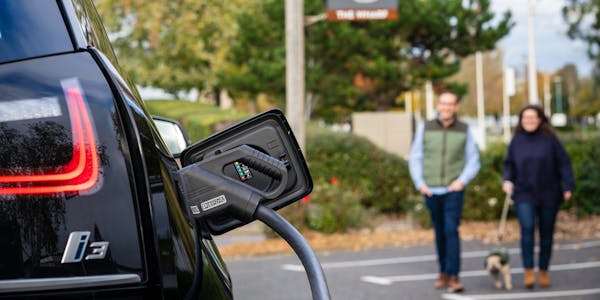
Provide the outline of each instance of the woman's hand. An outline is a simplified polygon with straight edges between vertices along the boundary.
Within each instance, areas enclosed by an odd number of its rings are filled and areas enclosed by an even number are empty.
[[[572,196],[572,192],[570,191],[564,191],[563,194],[564,199],[567,201],[569,201],[570,200]]]
[[[502,188],[505,193],[511,195],[512,195],[514,187],[512,182],[508,181],[504,181]]]

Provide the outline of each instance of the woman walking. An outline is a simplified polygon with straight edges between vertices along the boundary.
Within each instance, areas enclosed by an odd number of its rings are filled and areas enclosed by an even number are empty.
[[[550,123],[540,107],[536,105],[528,105],[522,109],[519,115],[519,121],[509,147],[504,163],[504,176],[503,191],[513,196],[516,212],[521,228],[521,253],[524,270],[524,285],[528,288],[533,288],[536,280],[534,273],[534,235],[536,222],[539,228],[540,248],[538,263],[539,271],[538,276],[541,287],[550,287],[551,283],[548,274],[553,242],[553,235],[557,213],[563,200],[570,200],[574,187],[574,178],[571,164],[566,152],[556,136]]]

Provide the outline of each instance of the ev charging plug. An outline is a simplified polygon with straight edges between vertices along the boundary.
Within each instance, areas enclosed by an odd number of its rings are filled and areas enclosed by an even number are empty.
[[[185,201],[193,217],[199,219],[203,219],[222,214],[229,214],[244,222],[254,221],[254,213],[263,199],[274,199],[282,194],[287,184],[287,170],[284,163],[276,159],[246,145],[241,145],[210,158],[185,167],[178,172],[179,178],[179,184]],[[260,190],[242,182],[243,179],[232,178],[226,175],[224,171],[228,165],[234,166],[242,171],[240,166],[258,171],[272,179],[276,186],[266,191]]]
[[[254,214],[259,204],[263,198],[259,193],[245,186],[226,177],[216,175],[196,165],[191,165],[180,170],[180,185],[184,193],[185,201],[193,217],[197,219],[203,219],[218,215],[225,213],[230,213],[241,221],[248,222],[254,220]]]
[[[243,145],[219,154],[212,158],[182,168],[178,173],[180,190],[187,206],[190,210],[193,217],[198,221],[206,218],[217,217],[223,214],[229,214],[242,221],[249,222],[258,219],[267,225],[282,236],[297,254],[306,271],[314,300],[329,300],[330,296],[325,277],[317,257],[304,238],[292,225],[270,208],[260,203],[265,199],[274,199],[282,194],[287,183],[287,171],[284,163],[250,147]],[[228,176],[223,173],[226,165],[240,163],[240,162],[271,177],[278,185],[267,191],[262,191]],[[194,281],[194,286],[199,286],[196,275]],[[196,290],[192,290],[188,295],[194,295]],[[198,246],[196,251],[200,251]]]

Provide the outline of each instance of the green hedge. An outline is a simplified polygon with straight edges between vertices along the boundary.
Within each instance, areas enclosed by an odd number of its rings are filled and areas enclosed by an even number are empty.
[[[600,214],[600,139],[596,138],[589,140],[576,138],[566,145],[567,152],[569,153],[575,174],[575,189],[572,200],[564,204],[564,208],[574,208],[578,215],[582,216],[596,214]]]
[[[405,201],[410,194],[414,193],[414,187],[410,179],[407,162],[398,156],[385,152],[366,139],[349,133],[337,133],[311,125],[307,133],[307,139],[306,156],[311,173],[315,181],[329,182],[333,178],[337,178],[342,186],[360,188],[362,193],[362,203],[367,207],[371,207],[381,212],[391,212],[395,213],[406,211],[407,207]]]
[[[359,228],[368,227],[370,218],[374,213],[373,211],[365,208],[361,201],[363,194],[361,188],[344,186],[335,179],[331,182],[316,182],[313,190],[311,194],[300,201],[280,210],[279,213],[297,228],[302,229],[309,229],[327,233],[340,232],[344,232],[352,228]],[[267,234],[273,235],[273,231],[267,230]]]
[[[351,228],[359,228],[367,224],[369,212],[365,209],[361,203],[361,191],[343,186],[338,183],[326,183],[320,182],[316,184],[307,206],[306,213],[306,220],[308,228],[328,233],[337,232],[343,232]]]
[[[310,201],[292,206],[284,213],[291,218],[295,218],[295,225],[328,232],[345,230],[344,226],[336,228],[332,223],[336,218],[351,228],[355,224],[368,224],[369,208],[386,213],[399,213],[408,212],[416,222],[426,227],[430,226],[430,219],[422,196],[416,193],[409,175],[406,161],[381,150],[365,139],[346,133],[336,133],[315,127],[308,129],[307,158],[312,175],[317,184]],[[481,168],[478,174],[466,188],[463,220],[499,220],[505,195],[502,191],[503,163],[506,153],[507,145],[501,143],[489,144],[488,149],[481,153]],[[576,137],[569,135],[563,142],[572,161],[576,179],[576,187],[572,201],[564,204],[564,209],[575,209],[579,215],[600,214],[600,159],[600,140],[592,136]],[[332,189],[325,186],[333,177],[338,181],[343,190]],[[367,218],[356,213],[358,208],[355,199],[359,199]],[[310,208],[311,202],[318,206],[317,214]],[[509,217],[515,215],[511,207]]]
[[[600,159],[600,139],[595,135],[579,135],[571,133],[567,135],[560,134],[559,136],[571,160],[575,175],[575,189],[572,200],[564,203],[563,209],[574,209],[580,216],[596,214],[600,214]],[[491,220],[499,218],[504,200],[504,195],[501,188],[503,169],[503,162],[506,152],[506,144],[496,144],[489,146],[488,150],[481,155],[481,171],[469,186],[467,190],[463,214],[465,219],[486,220]]]
[[[144,102],[152,114],[161,116],[176,120],[184,126],[189,135],[193,143],[212,134],[214,125],[220,122],[233,123],[247,118],[251,115],[234,110],[225,110],[210,104],[204,104],[178,100],[152,100]]]
[[[503,161],[505,156],[507,145],[500,143],[488,145],[488,149],[484,152],[480,152],[480,161],[481,167],[476,177],[470,182],[465,191],[465,202],[463,206],[463,218],[475,220],[492,220],[500,218],[502,207],[505,197],[505,195],[502,190],[503,174]]]

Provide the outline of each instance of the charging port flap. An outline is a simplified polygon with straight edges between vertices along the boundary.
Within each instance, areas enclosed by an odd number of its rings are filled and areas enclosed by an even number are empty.
[[[228,198],[247,198],[276,210],[297,201],[312,191],[312,180],[303,155],[282,111],[275,109],[258,115],[213,135],[186,148],[181,155],[180,187],[192,215],[197,218],[201,216],[206,222],[212,234],[221,234],[252,221],[253,217],[243,210],[239,211]],[[208,210],[203,212],[203,207]]]

